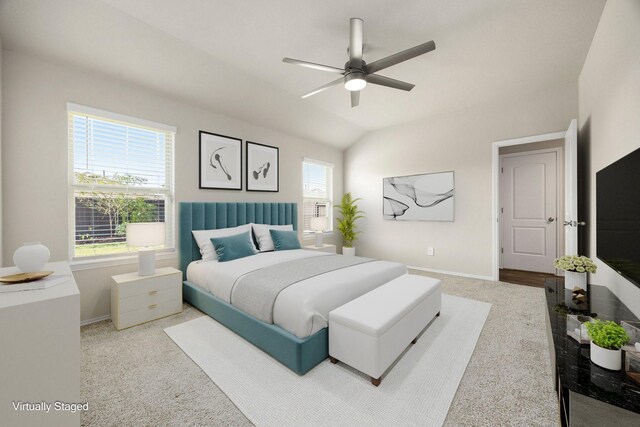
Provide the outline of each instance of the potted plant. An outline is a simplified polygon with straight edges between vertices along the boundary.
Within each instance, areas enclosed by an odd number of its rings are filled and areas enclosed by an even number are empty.
[[[574,256],[566,255],[559,258],[555,259],[554,264],[555,268],[560,269],[565,271],[565,288],[569,289],[573,289],[577,287],[586,291],[587,285],[587,272],[594,274],[596,273],[597,267],[591,259],[585,256]]]
[[[615,322],[595,320],[595,321],[585,323],[591,341],[590,346],[590,355],[591,361],[597,365],[610,370],[617,371],[621,369],[621,348],[628,342],[629,338],[624,328]]]
[[[338,228],[343,237],[343,243],[342,254],[353,256],[355,255],[355,248],[352,246],[360,232],[356,231],[355,221],[361,218],[364,218],[364,212],[358,210],[356,203],[360,198],[353,199],[351,193],[347,192],[343,196],[340,204],[336,206],[342,218],[337,218]]]

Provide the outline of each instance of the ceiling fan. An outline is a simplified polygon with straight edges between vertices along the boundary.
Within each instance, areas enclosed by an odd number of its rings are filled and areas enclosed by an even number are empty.
[[[367,64],[363,59],[363,34],[364,20],[357,18],[350,18],[350,41],[348,49],[349,59],[345,65],[344,69],[285,57],[283,62],[313,69],[342,75],[342,77],[319,87],[301,96],[301,98],[306,98],[321,92],[335,85],[344,83],[345,88],[351,92],[351,108],[358,106],[360,91],[369,83],[406,91],[411,91],[415,85],[375,74],[379,71],[429,52],[436,49],[434,41],[430,41]]]

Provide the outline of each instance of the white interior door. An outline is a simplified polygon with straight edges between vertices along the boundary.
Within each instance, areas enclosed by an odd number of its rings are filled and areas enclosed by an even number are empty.
[[[565,189],[564,187],[565,207],[564,226],[565,232],[565,254],[570,255],[578,255],[578,233],[577,228],[579,224],[578,220],[577,195],[577,120],[573,119],[565,135],[565,148],[564,146],[565,169],[564,173],[565,177]]]
[[[501,155],[502,219],[502,268],[540,272],[555,273],[553,262],[557,255],[557,187],[558,168],[556,151],[536,154]]]

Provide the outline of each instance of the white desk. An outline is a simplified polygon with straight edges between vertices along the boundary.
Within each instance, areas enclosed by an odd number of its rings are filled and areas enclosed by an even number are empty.
[[[41,411],[15,411],[12,402],[46,402],[53,405],[57,401],[67,403],[80,403],[80,294],[67,262],[48,263],[43,270],[52,270],[57,274],[69,275],[68,281],[46,289],[0,293],[0,423],[4,426],[80,426],[80,414],[56,410],[52,406],[49,412]],[[0,268],[0,276],[19,273],[16,267]]]

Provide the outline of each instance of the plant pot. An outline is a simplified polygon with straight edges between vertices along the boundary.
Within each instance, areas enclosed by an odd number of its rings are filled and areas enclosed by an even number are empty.
[[[346,256],[355,256],[355,247],[342,247],[342,254]]]
[[[597,345],[592,341],[590,345],[590,358],[593,363],[606,369],[614,371],[618,371],[622,368],[621,357],[621,350],[611,350],[603,348]]]
[[[587,289],[587,273],[585,272],[581,273],[573,271],[565,271],[565,288],[571,290],[577,287],[586,291]]]
[[[45,246],[38,242],[34,243],[26,243],[15,251],[13,256],[13,260],[18,269],[25,273],[33,273],[42,271],[49,259],[50,255],[49,249]]]

